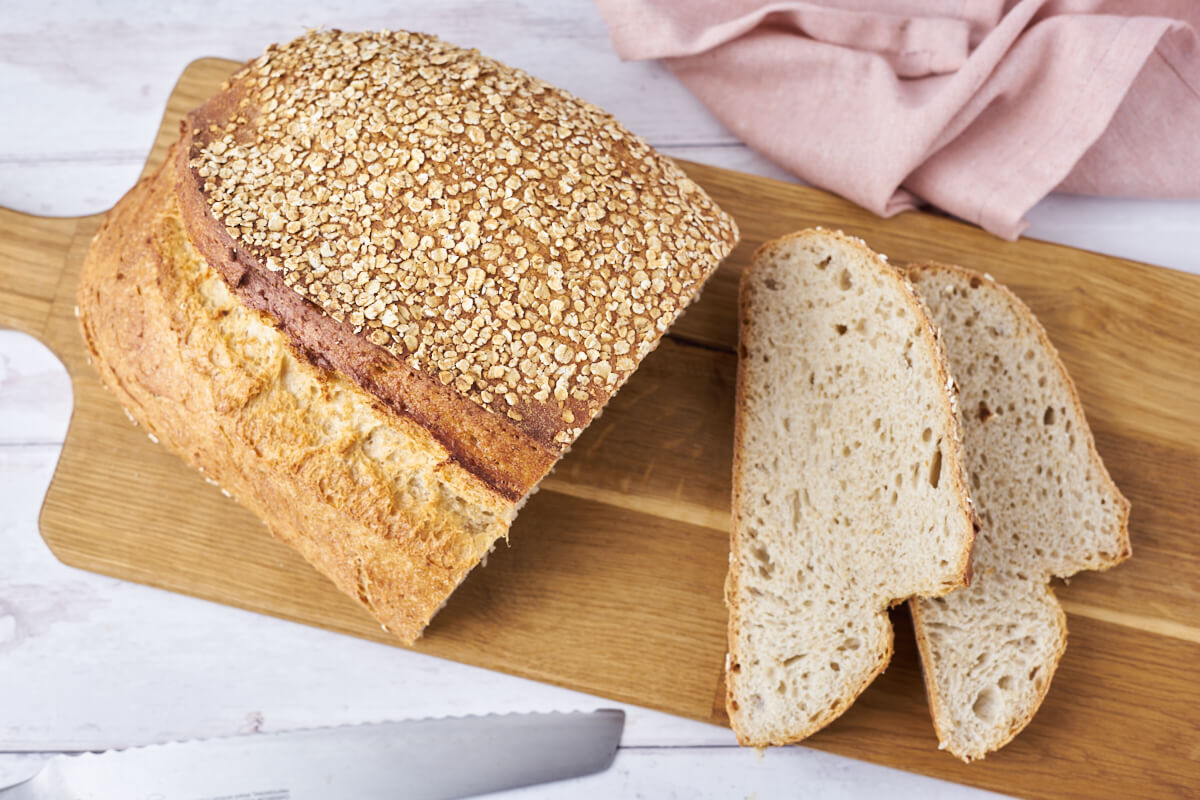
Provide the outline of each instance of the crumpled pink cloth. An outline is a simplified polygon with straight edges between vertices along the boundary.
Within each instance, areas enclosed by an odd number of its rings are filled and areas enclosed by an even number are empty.
[[[806,181],[839,194],[885,217],[926,202],[1013,240],[1027,227],[1023,215],[1051,190],[1100,195],[1200,198],[1200,0],[1145,0],[1140,2],[1021,0],[859,0],[763,3],[752,0],[595,0],[623,59],[662,59],[687,87],[743,141]]]

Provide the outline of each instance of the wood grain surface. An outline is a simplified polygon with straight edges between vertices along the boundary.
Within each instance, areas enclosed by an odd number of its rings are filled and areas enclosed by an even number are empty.
[[[1200,774],[1200,542],[1193,530],[1200,508],[1200,277],[1035,241],[1004,242],[946,218],[913,212],[885,221],[823,192],[693,164],[683,165],[739,222],[744,240],[704,293],[556,469],[519,517],[510,539],[460,589],[430,627],[417,650],[704,721],[725,723],[719,696],[726,630],[721,588],[726,566],[737,278],[758,243],[811,224],[842,228],[897,260],[933,258],[989,272],[1015,290],[1038,314],[1075,379],[1103,458],[1132,504],[1133,559],[1111,573],[1081,575],[1057,590],[1069,614],[1070,645],[1040,714],[1009,747],[969,767],[936,750],[906,611],[896,610],[896,656],[891,666],[844,717],[807,742],[814,747],[973,785],[1028,797],[1178,797],[1197,793]],[[67,440],[41,515],[41,532],[57,556],[70,565],[388,643],[380,627],[249,515],[131,425],[89,368],[73,313],[78,267],[100,217],[46,220],[0,209],[0,324],[33,334],[51,347],[70,372],[76,406]],[[211,93],[236,65],[204,59],[189,66],[173,93],[147,171],[157,166],[184,113]]]

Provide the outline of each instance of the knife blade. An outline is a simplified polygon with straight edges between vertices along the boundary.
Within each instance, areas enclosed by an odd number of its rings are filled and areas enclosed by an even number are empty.
[[[168,743],[106,752],[54,756],[32,779],[0,791],[1,800],[324,800],[335,798],[381,800],[399,798],[456,798],[586,775],[607,769],[614,759],[624,724],[624,711],[604,709],[591,712],[512,714],[399,721]]]

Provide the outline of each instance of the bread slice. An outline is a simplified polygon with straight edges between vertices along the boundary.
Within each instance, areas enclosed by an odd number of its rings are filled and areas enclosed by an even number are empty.
[[[741,341],[735,435],[732,548],[725,598],[729,609],[728,713],[740,743],[763,747],[806,738],[842,713],[891,659],[893,636],[886,609],[911,595],[939,595],[964,584],[969,569],[973,521],[960,454],[961,436],[954,409],[955,393],[936,335],[915,292],[899,272],[861,242],[838,233],[810,229],[769,243],[759,250],[741,282]]]
[[[1052,576],[1066,577],[1084,569],[1107,569],[1131,555],[1127,526],[1129,505],[1112,482],[1097,453],[1073,384],[1041,326],[1020,299],[988,277],[946,265],[920,264],[907,271],[941,330],[952,370],[960,384],[966,456],[974,500],[982,521],[974,556],[974,579],[970,587],[942,598],[914,600],[911,604],[933,719],[941,747],[968,762],[1004,745],[1026,726],[1042,702],[1066,643],[1065,615],[1048,584]]]

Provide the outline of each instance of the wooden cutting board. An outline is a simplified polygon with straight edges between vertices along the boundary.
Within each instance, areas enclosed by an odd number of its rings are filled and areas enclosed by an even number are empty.
[[[932,258],[990,272],[1017,292],[1038,314],[1075,378],[1101,453],[1132,505],[1133,560],[1108,574],[1083,574],[1057,590],[1069,614],[1070,645],[1040,714],[1008,748],[968,767],[936,749],[906,611],[897,610],[894,663],[845,716],[807,742],[813,747],[986,788],[1032,797],[1178,797],[1200,793],[1200,476],[1200,277],[1035,241],[1003,242],[974,228],[935,215],[911,213],[885,221],[824,192],[694,164],[683,165],[741,225],[743,241],[693,307],[575,446],[520,515],[510,540],[467,580],[416,647],[421,651],[711,723],[725,724],[720,681],[726,642],[722,584],[726,568],[737,280],[755,248],[766,239],[815,224],[844,229],[897,260]],[[41,532],[56,555],[70,565],[391,644],[381,627],[236,505],[131,425],[88,367],[73,311],[79,265],[101,217],[48,220],[0,209],[0,325],[32,333],[62,358],[72,378],[76,411],[41,516]],[[158,166],[183,114],[207,97],[237,65],[204,59],[189,66],[175,88],[146,171]]]

